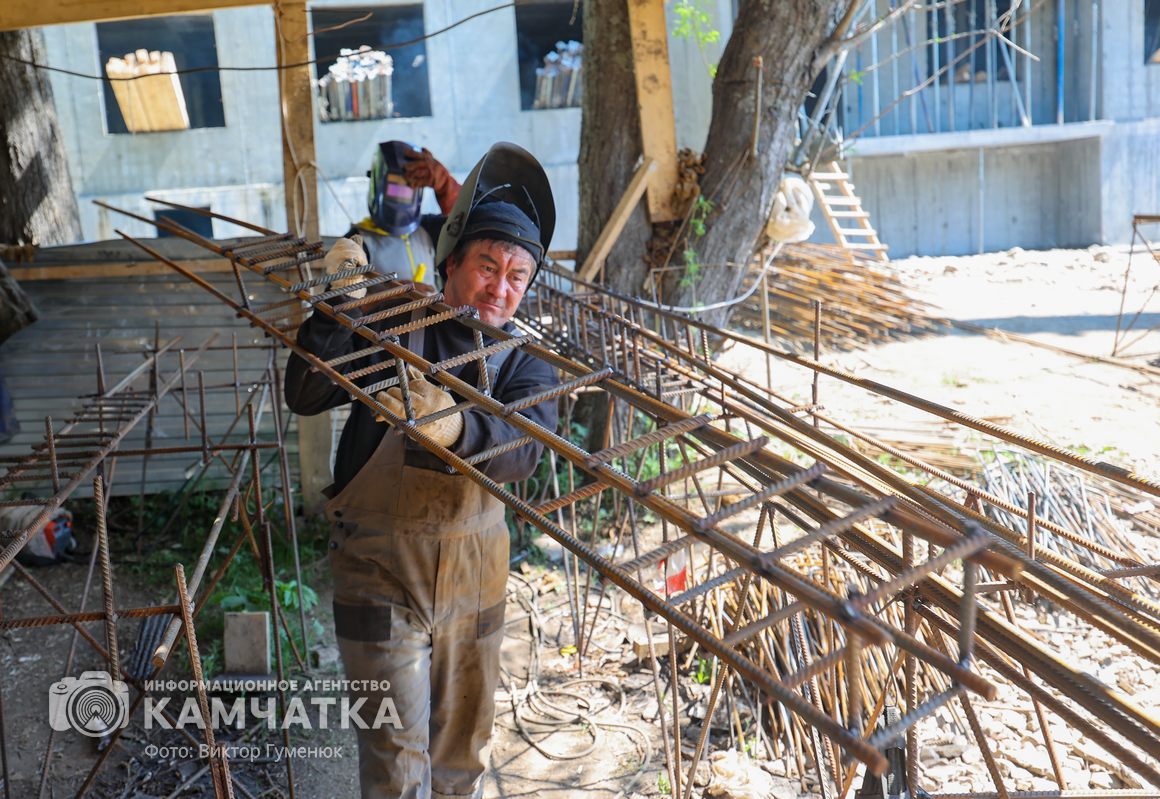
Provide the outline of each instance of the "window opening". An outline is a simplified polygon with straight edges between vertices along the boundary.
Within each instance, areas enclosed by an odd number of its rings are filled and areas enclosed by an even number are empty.
[[[206,238],[213,239],[212,218],[198,213],[194,210],[180,209],[160,209],[154,211],[154,218],[159,221],[166,220],[174,222]],[[158,238],[175,236],[176,235],[164,229],[158,228]],[[199,206],[200,210],[208,212],[212,209],[208,206]]]
[[[542,2],[518,3],[515,8],[518,60],[522,110],[580,106],[582,94],[582,11],[570,0],[557,1],[546,0]]]
[[[98,49],[101,65],[108,64],[110,59],[122,59],[129,54],[139,55],[142,49],[151,61],[153,54],[171,53],[175,70],[209,68],[204,71],[182,74],[177,76],[190,128],[225,127],[225,122],[219,75],[213,17],[209,14],[156,17],[96,24]],[[103,81],[106,126],[110,134],[130,133],[110,81]]]
[[[312,9],[311,13],[321,118],[327,121],[431,116],[427,62],[423,10],[421,5],[393,5]],[[421,39],[404,47],[381,50],[382,46],[416,39]]]
[[[1145,40],[1144,55],[1146,64],[1160,64],[1160,0],[1145,0],[1145,13],[1144,36]]]

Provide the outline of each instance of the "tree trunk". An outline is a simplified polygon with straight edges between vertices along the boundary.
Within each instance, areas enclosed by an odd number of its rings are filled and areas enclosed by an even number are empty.
[[[583,21],[585,46],[584,83],[579,161],[580,189],[578,244],[578,256],[581,261],[594,244],[632,178],[642,149],[626,0],[585,0]],[[634,210],[605,262],[606,281],[613,287],[638,295],[644,273],[643,256],[652,232],[643,200]]]
[[[69,174],[63,141],[59,131],[51,87],[46,72],[9,59],[0,59],[0,244],[65,244],[77,241],[81,235],[77,205]],[[0,31],[0,53],[26,61],[45,62],[40,32],[34,30]]]
[[[836,15],[847,4],[842,0],[743,0],[713,83],[713,110],[705,152],[702,194],[712,205],[702,237],[690,236],[688,243],[696,252],[700,275],[682,281],[681,270],[669,273],[663,284],[662,300],[673,305],[707,304],[734,296],[746,270],[722,264],[746,264],[758,243],[795,136],[797,112],[814,78],[813,59],[834,27]],[[585,15],[585,89],[580,168],[580,254],[586,253],[627,184],[641,149],[625,0],[588,0]],[[606,265],[606,278],[610,287],[641,295],[648,268],[644,258],[652,231],[642,202],[629,220]],[[758,55],[764,59],[757,158],[751,154],[758,77],[753,61]],[[724,323],[730,309],[700,315],[709,322]],[[678,246],[669,265],[680,265],[684,259]]]

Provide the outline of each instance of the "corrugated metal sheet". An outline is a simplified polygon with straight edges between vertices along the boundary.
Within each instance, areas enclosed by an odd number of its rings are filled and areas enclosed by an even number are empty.
[[[207,390],[206,415],[211,437],[220,437],[236,417],[234,354],[230,348],[237,337],[237,375],[243,398],[253,382],[260,379],[268,359],[268,349],[244,347],[265,344],[267,339],[235,316],[231,310],[179,274],[134,276],[132,268],[117,268],[118,276],[99,279],[30,280],[20,283],[39,308],[41,320],[10,338],[0,349],[0,371],[8,385],[22,431],[0,448],[0,457],[23,455],[44,436],[44,417],[51,416],[58,427],[79,405],[78,396],[96,391],[96,346],[100,344],[107,378],[111,383],[141,363],[158,333],[162,343],[180,336],[180,349],[194,350],[216,332],[223,350],[206,351],[188,377],[188,402],[195,420],[199,415],[196,370],[201,372],[206,386],[232,386],[224,390]],[[145,481],[149,492],[179,489],[199,465],[198,455],[176,454],[149,458]],[[176,446],[201,442],[195,422],[190,422],[191,437],[187,442],[179,391],[165,399],[153,426],[154,446]],[[118,459],[113,493],[136,493],[141,479],[141,458]],[[201,273],[211,284],[232,293],[235,289],[231,272]],[[288,442],[291,467],[297,471],[296,438],[293,415],[285,413],[291,427]],[[270,287],[254,285],[252,300],[261,303],[281,298]],[[143,447],[146,425],[140,424],[128,438],[124,448]],[[274,415],[270,406],[261,421],[261,434],[272,441]],[[162,357],[163,375],[172,375],[178,364],[177,350]],[[215,483],[225,472],[219,464],[210,471],[210,480]],[[244,418],[232,440],[243,440],[247,426]],[[279,352],[279,365],[284,364],[286,352]],[[83,248],[66,248],[72,254]]]

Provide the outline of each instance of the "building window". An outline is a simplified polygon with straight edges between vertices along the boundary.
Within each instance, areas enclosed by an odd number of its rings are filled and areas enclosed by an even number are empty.
[[[167,220],[178,224],[206,238],[213,239],[212,224],[212,217],[200,214],[193,210],[181,209],[161,209],[154,212],[155,220]],[[164,229],[158,228],[158,237],[172,237],[176,235]],[[206,206],[199,209],[205,211],[210,211],[210,207]]]
[[[382,49],[393,62],[385,102],[377,100],[358,114],[353,113],[353,102],[349,103],[350,113],[334,108],[328,118],[422,117],[431,115],[426,49],[423,37],[425,33],[422,4],[312,9],[311,14],[316,64],[316,77],[320,81],[331,72],[331,67],[345,79],[350,60],[340,63],[343,50],[357,51],[365,46],[371,51]],[[343,98],[360,96],[357,86],[352,94],[348,86]],[[385,49],[389,45],[406,41],[414,41],[404,47]],[[362,87],[364,98],[370,85],[367,81],[357,81],[368,85]]]
[[[522,2],[516,4],[515,11],[522,110],[580,106],[582,77],[581,65],[582,43],[582,14],[579,5],[569,0],[543,0],[539,2]]]
[[[950,4],[936,3],[928,18],[929,30],[936,32],[928,51],[928,66],[931,74],[941,70],[939,80],[944,83],[952,81],[958,83],[987,82],[989,69],[994,72],[994,79],[1000,81],[1011,80],[1006,61],[991,42],[987,42],[988,31],[996,27],[1007,27],[1004,17],[1011,12],[1011,0],[966,0]],[[953,61],[953,66],[946,68]]]
[[[101,65],[106,64],[110,58],[120,58],[139,50],[169,52],[173,54],[177,71],[197,69],[205,70],[180,75],[179,79],[191,128],[225,127],[213,21],[212,15],[182,15],[148,18],[96,24],[98,47]],[[109,134],[127,133],[128,129],[109,81],[103,81],[106,124]]]
[[[1160,64],[1160,0],[1145,0],[1145,15],[1144,34],[1145,40],[1144,55],[1146,64]]]

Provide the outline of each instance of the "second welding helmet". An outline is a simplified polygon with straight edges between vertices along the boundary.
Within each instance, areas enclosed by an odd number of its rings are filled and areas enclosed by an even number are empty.
[[[405,176],[406,154],[416,149],[404,141],[393,140],[380,143],[376,148],[368,175],[370,179],[368,191],[368,209],[371,220],[375,225],[393,235],[401,236],[412,233],[419,226],[422,189],[409,186]]]
[[[543,167],[531,153],[512,143],[500,142],[492,146],[470,172],[439,235],[435,259],[440,275],[445,278],[445,262],[460,243],[476,239],[493,239],[509,241],[522,247],[532,255],[537,273],[547,253],[555,226],[555,208],[551,187]]]

